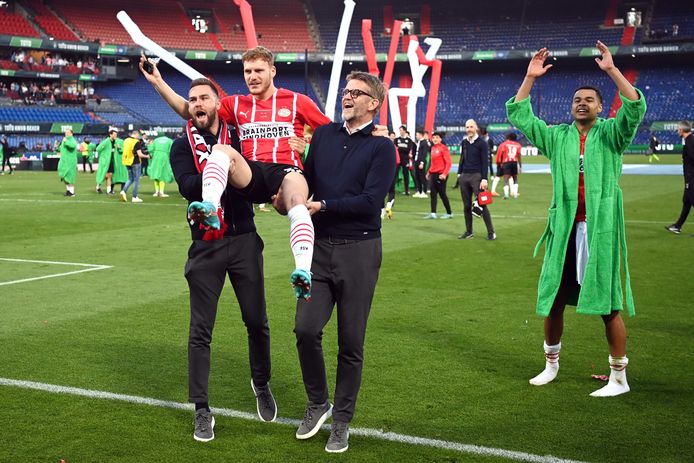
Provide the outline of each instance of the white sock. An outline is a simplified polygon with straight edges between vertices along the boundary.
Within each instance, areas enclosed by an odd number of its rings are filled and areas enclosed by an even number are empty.
[[[73,194],[75,193],[75,189],[74,185],[68,185],[67,189],[68,189],[69,192]]]
[[[389,201],[388,201],[385,209],[388,210],[392,209],[392,208],[394,204],[395,200],[394,199]]]
[[[504,185],[503,190],[505,198],[509,196],[509,187],[508,185]]]
[[[544,385],[552,381],[557,375],[559,368],[559,359],[561,347],[561,342],[555,345],[548,345],[545,341],[543,344],[546,361],[545,369],[539,374],[533,378],[529,380],[530,384],[538,386]]]
[[[628,359],[626,356],[622,357],[612,357],[610,354],[609,359],[610,367],[611,371],[608,384],[590,394],[590,396],[597,397],[613,397],[630,391],[626,376],[626,368],[628,364]]]
[[[310,271],[314,247],[314,229],[310,214],[305,205],[301,204],[293,207],[288,211],[288,217],[290,221],[290,245],[294,256],[296,269]]]
[[[515,197],[519,196],[518,195],[518,185],[517,183],[513,183],[511,186],[511,194]]]
[[[493,180],[492,187],[492,192],[496,192],[496,189],[500,181],[500,177],[496,176],[495,176]]]
[[[223,151],[213,151],[207,161],[202,173],[203,177],[202,182],[202,201],[211,202],[217,209],[220,205],[221,197],[227,186],[230,161],[229,157]]]

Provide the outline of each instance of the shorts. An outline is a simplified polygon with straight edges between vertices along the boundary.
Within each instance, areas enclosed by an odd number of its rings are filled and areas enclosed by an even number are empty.
[[[501,171],[502,175],[514,175],[512,176],[518,175],[518,163],[516,162],[506,162],[501,165]]]
[[[240,191],[240,194],[247,200],[254,203],[266,203],[271,202],[272,196],[276,195],[287,173],[296,172],[303,174],[302,170],[297,166],[285,164],[271,163],[267,163],[256,161],[247,161],[251,169],[252,175],[251,182],[247,187]]]
[[[560,286],[568,292],[568,297],[567,304],[570,305],[576,306],[578,302],[578,298],[580,294],[581,286],[577,283],[576,258],[576,225],[575,223],[569,236],[561,281]]]

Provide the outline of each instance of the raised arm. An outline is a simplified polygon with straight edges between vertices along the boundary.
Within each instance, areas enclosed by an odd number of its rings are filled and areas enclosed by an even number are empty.
[[[156,63],[148,59],[144,55],[140,57],[139,68],[140,70],[147,80],[172,109],[184,119],[187,120],[191,118],[191,116],[188,111],[188,104],[186,99],[179,95],[165,82],[158,69]],[[147,61],[151,67],[152,73],[145,71],[144,66],[145,61]]]
[[[639,95],[634,88],[615,65],[609,48],[603,43],[598,40],[596,45],[602,56],[602,58],[594,58],[601,70],[605,71],[615,84],[622,95],[631,101],[635,101],[639,99]]]
[[[516,102],[521,101],[528,97],[536,79],[544,74],[553,66],[552,64],[544,65],[545,61],[549,55],[547,48],[542,48],[533,56],[528,66],[525,78],[517,92],[515,99]]]

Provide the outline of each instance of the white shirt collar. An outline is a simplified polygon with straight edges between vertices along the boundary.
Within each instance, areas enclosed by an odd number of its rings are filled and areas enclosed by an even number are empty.
[[[346,130],[349,135],[351,135],[362,130],[366,127],[374,121],[369,121],[366,123],[356,128],[355,130],[351,131],[347,125],[346,120],[344,123],[343,121],[343,126]]]
[[[475,135],[472,139],[468,139],[470,138],[466,136],[465,139],[469,141],[468,142],[472,144],[473,143],[480,137],[478,136],[480,135],[476,134]]]

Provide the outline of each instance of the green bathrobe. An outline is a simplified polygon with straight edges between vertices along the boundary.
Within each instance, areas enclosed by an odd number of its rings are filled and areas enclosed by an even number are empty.
[[[98,167],[96,177],[96,181],[99,186],[103,182],[107,173],[111,158],[112,145],[111,144],[110,138],[107,137],[95,148],[98,155]],[[126,183],[128,178],[127,169],[122,163],[123,140],[116,138],[116,148],[112,181],[113,184],[122,183]]]
[[[78,154],[77,147],[78,145],[73,136],[65,138],[59,145],[59,149],[60,157],[58,165],[58,173],[61,180],[67,184],[75,184],[77,173],[77,158]]]
[[[643,94],[637,89],[639,99],[632,102],[621,95],[622,105],[614,119],[599,118],[588,134],[585,145],[584,170],[587,235],[589,255],[579,297],[567,302],[572,305],[577,305],[577,313],[606,315],[615,310],[623,310],[623,298],[620,271],[620,258],[624,261],[627,310],[632,317],[635,313],[628,266],[622,195],[618,182],[622,171],[622,154],[633,139],[646,111],[646,104]],[[539,281],[536,312],[540,315],[548,316],[560,286],[569,237],[573,227],[578,203],[579,159],[580,149],[579,134],[575,124],[563,124],[550,127],[534,115],[529,97],[517,103],[514,96],[506,104],[508,119],[516,127],[549,159],[552,174],[553,194],[546,228],[535,249],[536,255],[544,241],[545,254]]]
[[[162,136],[153,140],[151,144],[149,145],[148,150],[152,158],[149,163],[148,172],[149,177],[153,180],[168,183],[172,183],[174,178],[169,159],[170,150],[173,143],[173,140],[166,136]]]

